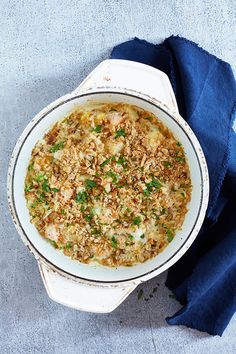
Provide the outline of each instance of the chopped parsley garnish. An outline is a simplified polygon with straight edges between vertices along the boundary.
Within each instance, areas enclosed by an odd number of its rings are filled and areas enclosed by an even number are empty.
[[[93,217],[93,214],[91,213],[86,215],[85,214],[84,218],[87,222],[91,221]]]
[[[44,180],[45,178],[46,177],[42,174],[38,174],[40,175],[36,176],[36,181],[39,182]]]
[[[34,166],[34,163],[30,163],[28,167],[28,171],[32,171]]]
[[[112,179],[112,182],[115,183],[117,182],[118,178],[118,176],[112,171],[108,171],[110,172],[107,172],[106,176],[109,177],[113,178]]]
[[[95,181],[88,179],[86,180],[85,181],[85,185],[86,189],[90,189],[97,186],[97,183]]]
[[[128,184],[117,184],[116,187],[119,188],[123,188]]]
[[[70,249],[72,246],[72,242],[67,242],[65,246],[66,249]]]
[[[138,225],[139,226],[141,222],[141,218],[138,216],[134,218],[132,222],[133,225]]]
[[[168,161],[164,161],[164,166],[168,168],[172,166],[172,163]]]
[[[76,196],[76,202],[80,203],[83,204],[81,203],[86,203],[88,200],[88,194],[85,192],[79,192]]]
[[[180,157],[178,156],[174,159],[178,162],[185,162],[185,158],[184,157]]]
[[[53,240],[54,241],[50,240],[50,242],[54,248],[58,248],[58,247],[57,243]]]
[[[162,185],[157,179],[153,178],[151,182],[147,183],[146,182],[146,186],[147,188],[143,191],[146,196],[149,196],[150,194],[153,190],[153,188],[158,189],[159,189],[163,186]]]
[[[161,208],[163,209],[161,210],[160,215],[162,215],[166,214],[166,209],[165,208]]]
[[[31,187],[26,185],[24,190],[26,194],[27,193],[30,192],[31,188]]]
[[[39,198],[40,202],[46,201],[45,200],[46,196],[44,192],[43,192],[41,193],[40,194],[40,200]]]
[[[57,193],[55,192],[59,192],[59,189],[55,188],[51,188],[51,191]]]
[[[67,214],[65,212],[65,209],[61,209],[61,214],[63,215]]]
[[[96,125],[95,128],[92,129],[92,131],[97,133],[101,133],[102,127],[102,125]]]
[[[179,146],[181,146],[183,145],[179,142],[178,141],[177,146],[181,147]]]
[[[169,229],[166,229],[166,233],[168,240],[168,242],[171,242],[173,240],[174,236],[173,232]]]
[[[110,162],[111,158],[106,159],[104,162],[103,161],[100,165],[100,167],[104,167],[105,166]]]
[[[123,130],[125,129],[120,129],[116,131],[115,138],[121,137],[121,136],[125,137],[126,135],[125,131]]]
[[[111,244],[113,248],[117,248],[117,244],[118,244],[116,239],[115,236],[112,236],[111,240]]]
[[[119,165],[124,165],[126,162],[126,158],[125,160],[124,156],[120,156],[118,160],[115,162]]]
[[[139,237],[142,239],[146,236],[143,234]]]
[[[147,189],[146,189],[142,192],[146,195],[144,196],[149,196],[150,195],[150,191]]]
[[[129,233],[128,237],[130,240],[134,240],[134,236],[130,234]]]
[[[145,119],[151,122],[152,122],[152,117],[150,116],[148,116],[143,119]]]
[[[51,146],[51,149],[50,147],[49,152],[54,153],[58,151],[59,150],[63,149],[64,147],[64,142],[61,142],[57,143]]]
[[[101,234],[101,229],[97,228],[93,228],[95,229],[92,229],[91,234],[96,236]]]
[[[181,192],[181,194],[185,199],[185,193],[183,192]]]
[[[43,191],[48,192],[50,192],[50,188],[48,184],[48,181],[46,180],[45,179],[42,185],[42,187]]]

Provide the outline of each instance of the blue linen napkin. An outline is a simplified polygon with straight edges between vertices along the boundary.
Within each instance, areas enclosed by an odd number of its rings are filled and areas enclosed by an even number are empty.
[[[184,256],[169,270],[166,284],[174,293],[179,301],[183,306],[181,310],[172,316],[167,318],[168,323],[174,325],[185,325],[215,335],[221,335],[236,310],[236,135],[233,125],[236,111],[235,107],[236,89],[235,80],[230,65],[205,51],[192,42],[177,36],[171,36],[161,44],[155,45],[136,38],[116,46],[112,51],[111,58],[138,61],[152,66],[163,71],[168,75],[175,93],[180,113],[194,131],[204,151],[208,166],[210,178],[210,192],[209,203],[204,223],[196,240]]]

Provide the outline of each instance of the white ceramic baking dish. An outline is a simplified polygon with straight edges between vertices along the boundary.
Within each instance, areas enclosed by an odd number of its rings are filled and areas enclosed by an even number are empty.
[[[172,266],[188,249],[196,237],[203,222],[208,201],[209,185],[207,166],[200,144],[191,129],[179,114],[173,90],[167,76],[162,72],[143,64],[121,60],[106,60],[99,65],[81,84],[78,88],[71,93],[56,100],[35,116],[22,133],[14,149],[10,162],[8,177],[8,197],[10,209],[16,227],[23,241],[36,258],[48,295],[55,301],[80,310],[94,312],[109,312],[115,309],[135,288],[138,284],[156,276]],[[183,226],[174,239],[162,253],[144,263],[129,267],[110,268],[94,264],[86,265],[67,257],[60,251],[55,249],[40,236],[30,219],[24,196],[24,180],[32,149],[35,144],[56,121],[62,118],[79,105],[88,103],[92,101],[101,102],[122,102],[136,105],[155,114],[174,134],[184,147],[189,163],[193,188],[191,201],[188,206],[188,211]]]

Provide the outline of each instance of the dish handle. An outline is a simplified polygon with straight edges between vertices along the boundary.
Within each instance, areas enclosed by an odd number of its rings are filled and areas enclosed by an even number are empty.
[[[175,96],[168,76],[163,72],[151,66],[137,62],[127,60],[113,59],[107,59],[100,63],[71,94],[76,95],[86,93],[93,91],[101,91],[106,90],[117,91],[125,93],[129,91],[135,95],[140,96],[143,94],[147,96],[151,101],[155,100],[165,105],[173,112],[178,113],[178,108]]]
[[[78,310],[96,313],[108,313],[112,311],[121,304],[124,300],[137,286],[137,284],[133,284],[126,286],[122,285],[122,286],[113,287],[108,285],[104,286],[95,284],[87,284],[81,280],[81,282],[75,281],[62,275],[45,265],[40,261],[38,261],[39,270],[49,297],[53,300],[64,305]]]

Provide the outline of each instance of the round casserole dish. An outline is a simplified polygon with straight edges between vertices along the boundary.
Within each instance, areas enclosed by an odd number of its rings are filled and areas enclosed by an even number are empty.
[[[143,64],[120,60],[107,60],[100,64],[74,92],[60,98],[48,106],[32,119],[23,132],[16,145],[10,162],[8,178],[8,197],[11,213],[17,229],[23,240],[38,261],[40,270],[49,296],[56,301],[81,310],[96,312],[110,312],[120,304],[124,299],[140,282],[145,281],[163,272],[175,263],[188,249],[196,237],[203,222],[208,201],[209,185],[207,167],[203,152],[197,139],[188,125],[179,114],[174,95],[169,80],[164,73]],[[93,264],[84,264],[71,259],[52,247],[40,235],[30,220],[24,194],[24,182],[27,168],[34,145],[50,128],[57,121],[61,119],[80,105],[88,104],[94,102],[116,103],[120,102],[138,106],[156,115],[173,133],[183,146],[187,157],[193,186],[191,200],[188,205],[188,209],[183,226],[174,239],[159,255],[143,263],[128,267],[111,268]]]

